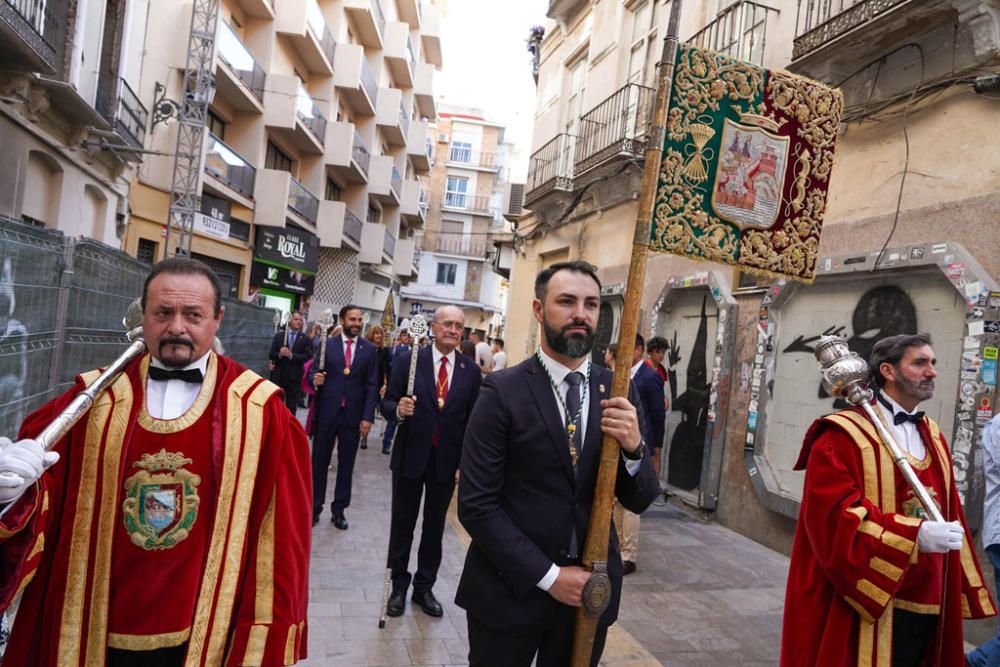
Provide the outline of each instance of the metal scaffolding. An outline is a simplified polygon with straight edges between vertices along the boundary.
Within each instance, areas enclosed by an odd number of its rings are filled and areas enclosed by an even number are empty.
[[[170,204],[165,243],[165,257],[173,254],[187,256],[191,255],[191,241],[194,217],[201,209],[200,176],[203,166],[203,139],[207,113],[215,87],[212,66],[214,57],[219,8],[219,0],[194,0],[185,71],[180,104],[178,132],[170,198]]]

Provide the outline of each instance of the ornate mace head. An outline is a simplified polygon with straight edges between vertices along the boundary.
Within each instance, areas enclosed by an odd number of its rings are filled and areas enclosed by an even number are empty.
[[[868,363],[849,348],[845,340],[836,336],[822,336],[815,350],[815,355],[819,363],[825,389],[831,394],[841,396],[855,406],[872,399],[872,391],[868,387],[870,379],[870,369]]]
[[[411,337],[414,345],[423,337],[427,335],[429,329],[427,321],[422,315],[419,314],[412,317],[407,330]]]
[[[136,298],[129,305],[123,318],[122,323],[126,330],[126,336],[130,343],[142,337],[142,330],[143,310],[140,298]]]

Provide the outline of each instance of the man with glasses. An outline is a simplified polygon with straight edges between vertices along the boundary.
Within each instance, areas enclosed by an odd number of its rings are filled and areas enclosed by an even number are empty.
[[[394,360],[388,389],[381,403],[382,414],[391,423],[400,422],[391,458],[393,489],[390,547],[392,591],[387,610],[389,617],[404,614],[406,593],[411,582],[408,561],[422,495],[424,499],[423,522],[416,575],[412,577],[414,602],[431,616],[442,616],[443,610],[432,591],[442,557],[442,541],[447,511],[454,491],[466,425],[479,393],[480,373],[473,362],[456,353],[464,327],[464,315],[458,307],[446,306],[437,309],[431,324],[434,342],[427,347],[400,355]],[[411,354],[417,354],[417,372],[412,395],[406,395]]]

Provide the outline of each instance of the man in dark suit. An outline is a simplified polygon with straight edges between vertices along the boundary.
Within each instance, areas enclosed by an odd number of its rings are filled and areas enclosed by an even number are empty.
[[[410,351],[412,344],[411,336],[408,331],[404,329],[400,334],[395,345],[390,348],[389,355],[389,371],[390,379],[397,361]],[[382,449],[382,453],[388,455],[391,449],[395,430],[397,426],[396,422],[388,420],[383,433]]]
[[[273,364],[271,380],[284,390],[284,403],[294,415],[298,407],[302,392],[301,385],[304,364],[313,354],[313,343],[303,330],[304,319],[300,311],[294,311],[286,327],[287,331],[283,329],[277,332],[273,339],[269,354],[269,358]]]
[[[331,505],[333,525],[345,531],[349,526],[343,511],[350,505],[353,471],[360,438],[367,436],[371,428],[378,399],[378,365],[375,347],[359,335],[363,326],[361,309],[356,306],[348,305],[342,308],[339,315],[343,333],[328,340],[326,351],[326,372],[319,372],[319,350],[310,369],[313,384],[317,390],[315,415],[317,430],[313,445],[312,464],[314,497],[313,506],[313,525],[317,524],[326,496],[327,476],[335,439],[337,443],[338,459],[334,499]]]
[[[474,362],[456,352],[464,327],[464,316],[460,308],[445,306],[436,310],[430,326],[435,339],[432,345],[417,351],[417,365],[413,395],[406,395],[411,353],[405,353],[396,358],[388,390],[381,404],[382,415],[392,423],[403,419],[391,460],[394,494],[392,504],[391,537],[392,592],[387,609],[388,616],[399,616],[405,611],[405,595],[412,579],[407,567],[422,494],[424,498],[423,521],[416,574],[413,578],[413,601],[431,616],[441,616],[444,611],[432,592],[441,560],[443,534],[447,512],[454,490],[466,425],[479,393],[481,375]]]
[[[471,666],[528,667],[537,653],[538,667],[563,667],[570,662],[575,616],[589,573],[580,566],[594,497],[603,433],[616,438],[622,446],[615,492],[620,503],[638,514],[651,503],[659,487],[645,450],[639,411],[628,398],[610,398],[611,372],[589,361],[600,307],[600,283],[593,267],[585,262],[560,262],[544,270],[536,278],[533,310],[544,331],[539,353],[514,367],[487,375],[467,428],[461,463],[458,514],[472,539],[455,602],[467,610]],[[609,625],[617,618],[623,570],[614,531],[610,532],[607,568],[612,584],[611,603],[600,619],[595,639],[592,665],[598,664]]]

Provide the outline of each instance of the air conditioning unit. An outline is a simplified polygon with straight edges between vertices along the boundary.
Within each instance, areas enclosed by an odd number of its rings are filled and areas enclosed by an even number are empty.
[[[438,143],[448,143],[449,141],[449,135],[446,133],[438,133],[437,139]]]
[[[505,184],[504,192],[503,211],[504,217],[513,222],[519,219],[529,212],[523,208],[525,184],[521,183],[508,183]]]

